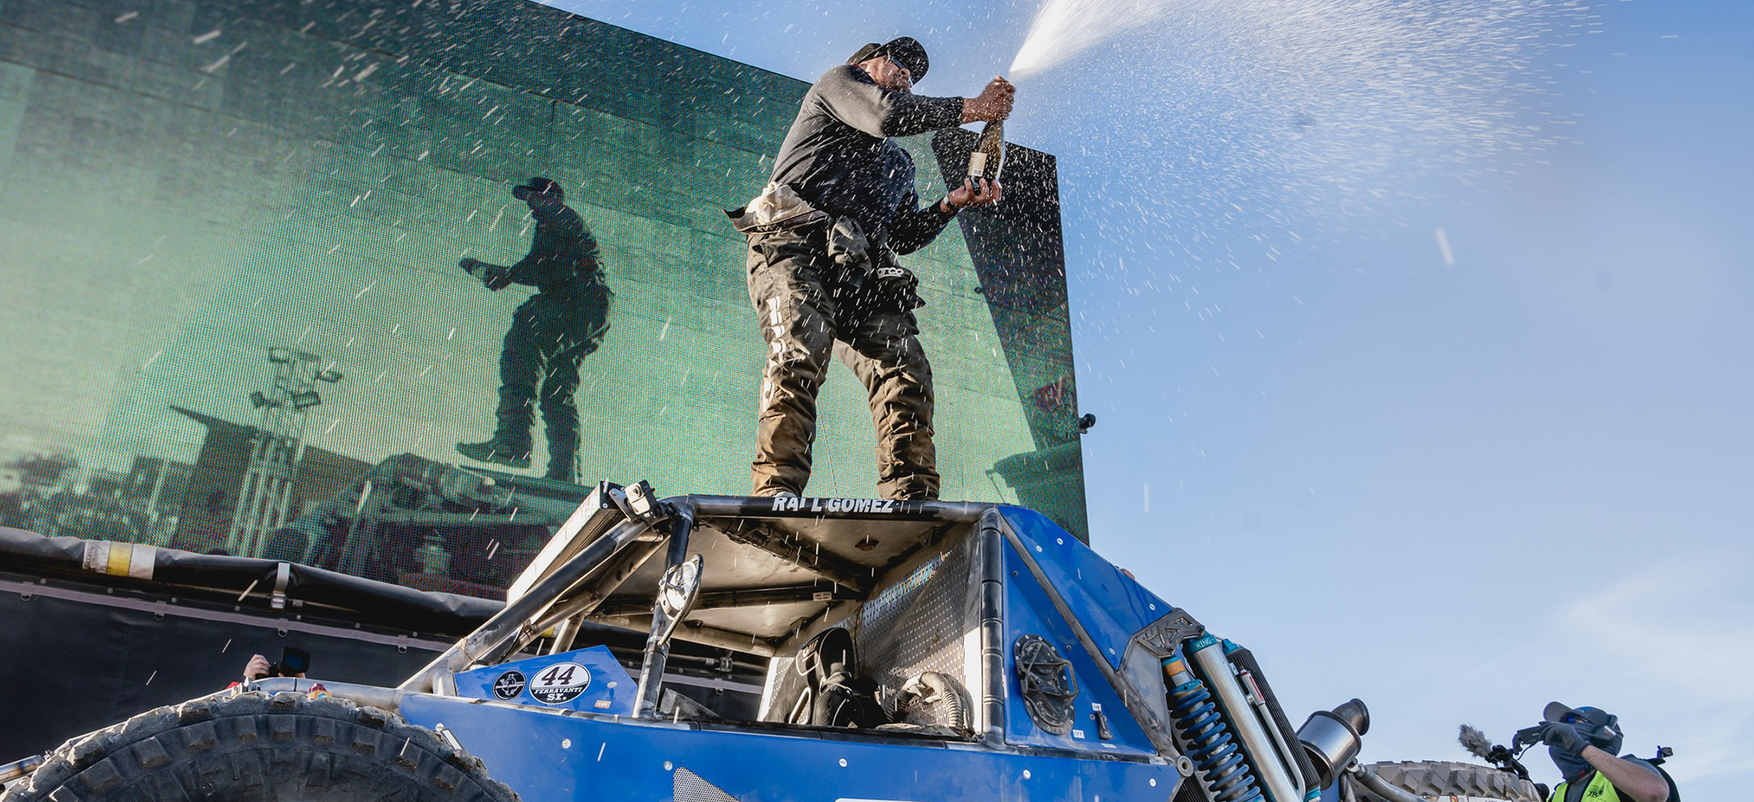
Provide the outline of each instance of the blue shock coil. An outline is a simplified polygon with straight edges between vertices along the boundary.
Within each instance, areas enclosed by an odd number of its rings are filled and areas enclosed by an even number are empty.
[[[1257,802],[1263,800],[1251,767],[1203,682],[1187,673],[1184,668],[1173,677],[1180,682],[1169,693],[1171,719],[1187,750],[1187,755],[1217,802]]]

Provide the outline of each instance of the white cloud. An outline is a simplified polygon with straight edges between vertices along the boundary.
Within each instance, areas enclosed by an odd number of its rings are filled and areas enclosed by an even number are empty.
[[[1754,734],[1754,684],[1747,681],[1750,666],[1754,666],[1754,597],[1747,578],[1754,573],[1754,555],[1744,550],[1726,550],[1661,557],[1562,605],[1554,612],[1555,648],[1578,670],[1573,687],[1557,697],[1574,704],[1597,703],[1620,714],[1628,732],[1627,750],[1647,755],[1656,743],[1675,746],[1678,758],[1667,768],[1681,781],[1754,773],[1754,755],[1745,748]],[[1580,577],[1561,577],[1557,581],[1576,586]]]
[[[1727,701],[1754,701],[1754,684],[1737,681],[1754,665],[1754,598],[1750,597],[1748,578],[1754,571],[1754,556],[1714,553],[1662,559],[1563,606],[1559,613],[1561,628],[1600,646],[1607,659],[1623,659],[1647,679],[1676,686],[1676,691]],[[1576,577],[1561,577],[1558,581],[1576,585]]]

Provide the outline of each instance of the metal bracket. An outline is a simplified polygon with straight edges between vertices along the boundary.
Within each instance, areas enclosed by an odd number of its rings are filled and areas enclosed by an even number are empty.
[[[1100,740],[1107,741],[1113,739],[1113,733],[1108,723],[1108,719],[1099,703],[1091,703],[1092,717],[1095,723]]]
[[[291,564],[287,562],[279,562],[277,565],[275,585],[271,594],[271,608],[276,609],[285,609],[287,602],[287,595],[286,591],[290,582]]]
[[[1130,640],[1160,659],[1170,657],[1184,640],[1198,636],[1205,631],[1203,626],[1184,610],[1173,607],[1169,612],[1136,633]]]
[[[439,737],[454,749],[462,752],[464,748],[453,732],[441,722],[434,725],[434,731]]]
[[[673,512],[669,507],[658,499],[655,492],[648,482],[643,480],[632,485],[627,486],[619,492],[611,491],[609,496],[612,501],[629,520],[637,521],[656,531],[660,524],[671,517]]]

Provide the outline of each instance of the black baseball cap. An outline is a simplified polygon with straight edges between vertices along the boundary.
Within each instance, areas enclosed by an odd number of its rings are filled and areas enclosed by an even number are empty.
[[[848,61],[849,64],[856,64],[880,56],[887,56],[903,67],[907,69],[914,84],[923,79],[929,67],[929,59],[923,46],[914,38],[903,36],[882,44],[869,43],[860,48]]]
[[[560,185],[551,179],[543,177],[532,177],[524,184],[515,186],[512,191],[513,196],[520,200],[526,200],[530,194],[552,195],[557,199],[564,199],[564,193]]]

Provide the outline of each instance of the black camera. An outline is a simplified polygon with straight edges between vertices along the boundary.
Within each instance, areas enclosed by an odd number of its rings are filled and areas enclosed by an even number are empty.
[[[269,677],[292,677],[308,673],[310,661],[310,655],[307,651],[293,647],[284,647],[279,661],[269,667]]]

